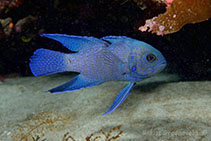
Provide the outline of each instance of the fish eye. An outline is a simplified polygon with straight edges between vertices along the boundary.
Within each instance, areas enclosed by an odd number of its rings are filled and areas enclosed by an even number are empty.
[[[156,60],[156,56],[153,54],[148,54],[146,57],[147,61],[151,62],[151,63],[155,61]]]

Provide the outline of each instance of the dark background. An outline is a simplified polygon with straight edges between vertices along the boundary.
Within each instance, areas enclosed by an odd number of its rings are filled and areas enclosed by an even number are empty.
[[[38,0],[34,1],[30,0],[26,0],[16,7],[4,9],[0,14],[0,19],[11,18],[14,25],[19,21],[29,16],[29,15],[33,16],[36,20],[26,20],[26,22],[21,25],[21,30],[17,32],[15,28],[6,36],[0,33],[0,75],[2,76],[15,73],[21,76],[25,76],[32,75],[28,65],[30,57],[37,48],[45,48],[67,52],[70,52],[63,47],[58,42],[44,38],[39,37],[39,33],[56,33],[76,35],[82,35],[100,37],[110,35],[128,36],[146,42],[150,44],[162,52],[168,63],[167,72],[179,74],[184,80],[211,80],[210,71],[211,65],[210,61],[211,57],[211,37],[211,24],[210,20],[200,23],[185,25],[180,31],[170,35],[160,36],[146,32],[142,32],[138,31],[138,27],[145,24],[145,20],[153,17],[165,12],[166,5],[150,1],[143,1],[142,5],[136,3],[131,0]]]

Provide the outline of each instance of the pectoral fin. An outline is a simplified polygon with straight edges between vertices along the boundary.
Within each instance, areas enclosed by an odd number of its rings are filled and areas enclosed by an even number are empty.
[[[103,82],[93,81],[88,79],[84,76],[80,74],[76,76],[68,82],[61,85],[52,89],[48,90],[49,92],[54,93],[68,92],[81,89],[84,88],[90,87],[92,86],[101,84]]]
[[[108,114],[112,112],[126,99],[130,93],[130,92],[133,88],[135,85],[135,84],[136,83],[132,82],[130,83],[122,90],[121,91],[115,99],[113,103],[106,113],[102,114],[104,115]]]

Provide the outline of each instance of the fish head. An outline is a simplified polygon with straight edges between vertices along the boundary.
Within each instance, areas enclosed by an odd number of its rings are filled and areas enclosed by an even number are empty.
[[[160,72],[165,68],[167,64],[166,60],[160,51],[159,51],[150,45],[146,43],[139,41],[133,49],[130,54],[128,58],[128,68],[130,72],[130,77],[134,78],[133,79],[138,81],[149,77],[156,74]]]

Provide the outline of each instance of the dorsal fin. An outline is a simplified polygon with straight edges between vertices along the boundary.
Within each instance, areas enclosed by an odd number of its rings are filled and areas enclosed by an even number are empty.
[[[104,36],[106,37],[102,37],[101,39],[109,42],[113,44],[114,43],[124,41],[128,41],[129,40],[130,41],[134,39],[124,36]]]
[[[49,38],[57,41],[61,43],[67,48],[72,51],[79,51],[83,48],[88,47],[107,46],[108,44],[108,43],[100,39],[94,37],[82,36],[69,35],[61,34],[41,34],[40,36]]]

